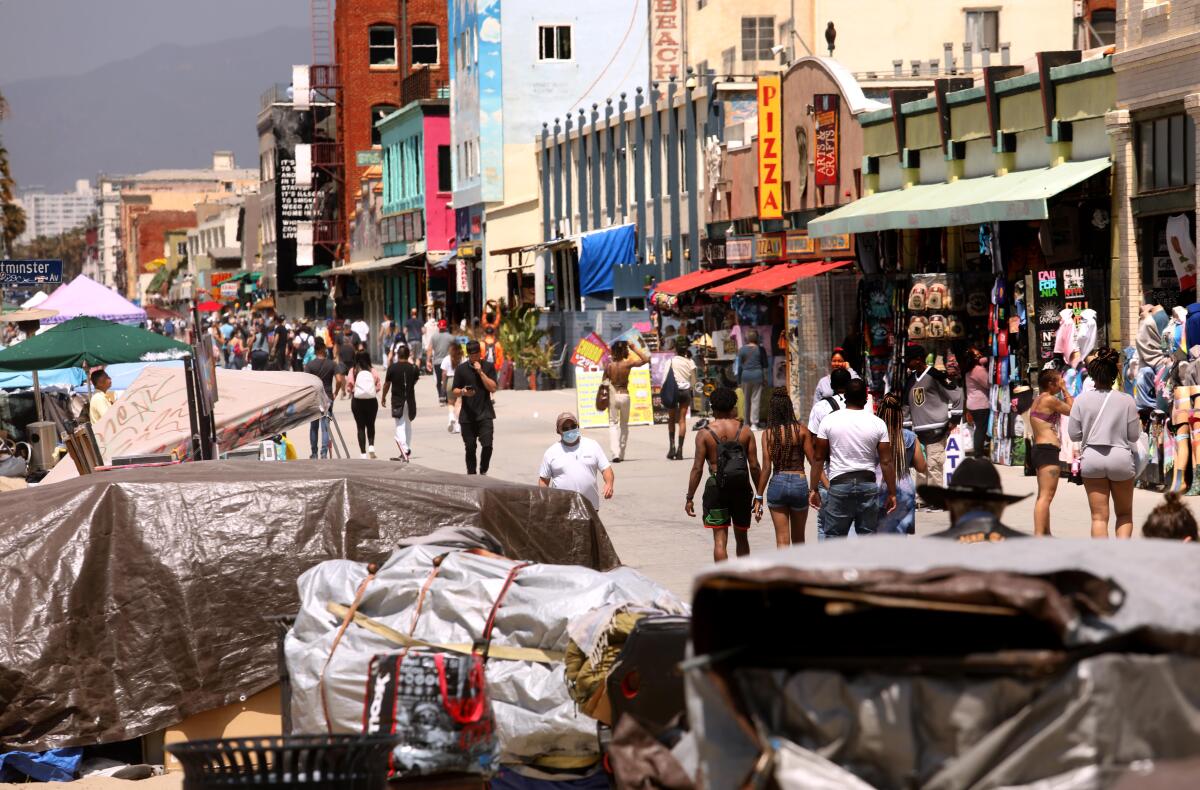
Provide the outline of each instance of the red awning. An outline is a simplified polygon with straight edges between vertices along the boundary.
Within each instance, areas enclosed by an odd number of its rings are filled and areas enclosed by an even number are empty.
[[[706,290],[707,294],[720,297],[731,296],[738,293],[767,294],[775,294],[791,288],[798,280],[822,274],[852,264],[851,260],[780,264],[756,268],[739,278]]]
[[[677,295],[733,279],[743,275],[749,270],[741,269],[720,268],[720,269],[701,270],[658,283],[654,288],[655,292],[670,295]]]

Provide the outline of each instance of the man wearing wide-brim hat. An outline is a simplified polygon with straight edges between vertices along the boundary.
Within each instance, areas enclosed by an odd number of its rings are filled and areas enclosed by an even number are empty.
[[[949,511],[952,526],[948,529],[930,536],[955,539],[961,542],[996,542],[1015,537],[1029,537],[1028,533],[1019,531],[1002,524],[1000,519],[1006,507],[1030,496],[1004,494],[997,469],[989,460],[982,458],[967,458],[961,462],[952,477],[949,486],[921,485],[916,488],[926,503]]]

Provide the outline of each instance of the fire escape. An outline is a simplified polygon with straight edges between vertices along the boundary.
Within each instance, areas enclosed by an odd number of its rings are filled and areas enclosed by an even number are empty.
[[[313,60],[310,69],[310,86],[316,102],[334,105],[331,112],[323,119],[314,112],[312,151],[312,165],[315,171],[324,172],[327,177],[326,186],[314,190],[313,223],[313,245],[327,249],[335,260],[343,257],[342,245],[345,240],[344,219],[341,215],[341,197],[345,188],[345,181],[341,123],[342,115],[342,85],[339,65],[335,65],[332,42],[333,30],[333,0],[310,0]]]

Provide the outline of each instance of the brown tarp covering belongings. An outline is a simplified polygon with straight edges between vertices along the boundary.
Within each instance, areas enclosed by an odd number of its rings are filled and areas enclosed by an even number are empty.
[[[579,494],[381,462],[280,462],[224,461],[102,472],[62,483],[0,494],[0,598],[6,611],[0,619],[0,748],[35,750],[118,741],[153,732],[267,687],[277,680],[276,626],[265,618],[297,612],[297,577],[320,562],[339,558],[380,563],[409,538],[421,538],[443,527],[485,533],[507,557],[605,570],[620,562],[596,513]]]
[[[578,709],[563,662],[571,645],[597,665],[622,628],[623,612],[685,615],[687,606],[665,588],[626,566],[603,572],[576,565],[528,564],[482,552],[432,544],[408,547],[395,552],[373,577],[362,563],[336,560],[320,564],[299,579],[302,608],[285,643],[288,671],[292,687],[292,719],[297,731],[349,733],[362,731],[371,658],[415,646],[460,653],[476,651],[486,657],[487,692],[494,716],[501,761],[515,771],[525,766],[547,769],[588,771],[598,760],[597,721]],[[342,632],[349,611],[355,617]]]
[[[1200,752],[1200,547],[1168,541],[1027,540],[981,545],[879,536],[807,546],[723,564],[697,577],[694,596],[693,659],[687,671],[687,696],[707,787],[736,788],[768,775],[780,788],[916,788],[942,790],[1033,787],[1045,790],[1106,788],[1138,761],[1182,759]]]

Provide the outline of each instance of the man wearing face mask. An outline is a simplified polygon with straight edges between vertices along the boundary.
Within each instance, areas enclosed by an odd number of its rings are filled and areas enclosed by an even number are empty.
[[[546,450],[539,471],[539,486],[579,492],[598,510],[600,503],[600,490],[597,484],[597,472],[604,480],[603,497],[608,500],[613,496],[614,476],[612,468],[599,443],[581,435],[578,419],[572,413],[564,412],[556,419],[556,429],[561,439]]]

